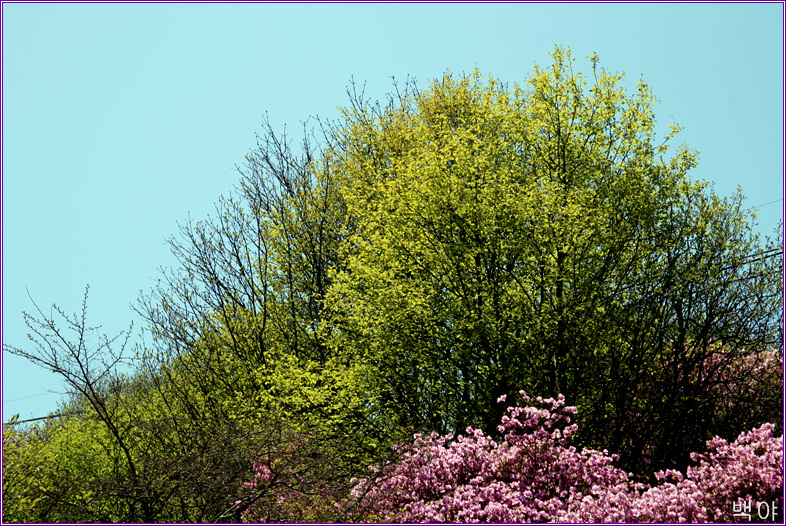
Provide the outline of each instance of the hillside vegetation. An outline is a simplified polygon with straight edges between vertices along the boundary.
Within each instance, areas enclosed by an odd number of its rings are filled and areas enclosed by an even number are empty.
[[[625,77],[600,68],[598,56],[589,57],[587,73],[580,73],[569,50],[557,47],[548,68],[536,67],[523,84],[508,84],[478,72],[444,75],[421,89],[408,80],[381,103],[370,101],[352,85],[340,119],[305,129],[299,144],[265,123],[256,148],[246,158],[235,194],[219,199],[214,216],[185,223],[169,242],[179,266],[163,271],[158,286],[138,299],[137,310],[147,324],[141,337],[91,338],[86,299],[80,314],[26,315],[32,342],[3,348],[59,373],[71,392],[57,417],[34,426],[3,425],[3,522],[466,521],[642,521],[731,520],[736,499],[770,502],[782,495],[783,230],[763,239],[740,192],[725,198],[689,175],[699,154],[675,141],[681,128],[673,122],[663,138],[656,133],[653,90],[642,80],[628,91]],[[521,392],[517,406],[501,403]],[[117,370],[130,362],[133,373]]]

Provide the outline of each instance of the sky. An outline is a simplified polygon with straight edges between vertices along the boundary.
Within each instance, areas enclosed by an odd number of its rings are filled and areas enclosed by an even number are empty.
[[[504,81],[524,83],[535,63],[548,67],[554,45],[571,47],[577,60],[575,67],[589,73],[588,56],[597,52],[605,69],[626,73],[630,87],[643,77],[662,101],[654,108],[660,130],[675,120],[684,128],[679,138],[701,154],[692,178],[714,182],[717,194],[729,195],[741,186],[749,206],[759,206],[759,230],[770,235],[783,215],[783,48],[784,9],[782,4],[504,4],[22,4],[2,3],[2,343],[31,350],[21,311],[35,313],[34,301],[46,314],[54,302],[69,314],[80,311],[85,286],[89,284],[88,323],[113,336],[135,322],[134,335],[144,326],[132,308],[140,294],[153,286],[162,268],[177,264],[165,243],[188,218],[205,219],[220,196],[230,194],[240,179],[236,169],[253,148],[265,114],[275,129],[297,132],[309,117],[336,118],[353,77],[371,99],[384,100],[393,87],[391,79],[415,78],[421,87],[446,72],[468,73],[476,67]],[[64,387],[59,377],[3,351],[2,417],[36,418],[56,410]]]

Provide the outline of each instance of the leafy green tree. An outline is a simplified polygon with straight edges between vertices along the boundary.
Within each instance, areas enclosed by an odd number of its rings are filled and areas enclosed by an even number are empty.
[[[656,361],[674,340],[683,372],[661,379],[668,387],[652,425],[667,423],[669,429],[655,446],[654,463],[668,465],[714,434],[734,433],[711,424],[694,430],[679,397],[696,398],[690,371],[703,366],[711,356],[711,337],[736,351],[782,345],[777,335],[782,304],[779,277],[781,242],[761,245],[739,195],[724,200],[687,176],[698,155],[682,146],[669,158],[669,144],[680,129],[674,124],[663,142],[656,140],[653,92],[642,80],[631,95],[623,87],[622,76],[600,69],[593,55],[591,78],[573,71],[571,52],[557,47],[550,69],[536,68],[526,85],[509,87],[492,78],[485,82],[478,71],[460,79],[447,74],[423,92],[409,84],[384,106],[355,97],[331,150],[331,177],[337,178],[348,217],[341,252],[344,268],[336,268],[328,295],[327,322],[336,349],[367,365],[383,405],[397,415],[399,425],[457,433],[469,424],[492,432],[500,415],[494,400],[518,388],[554,396],[561,392],[585,414],[583,441],[597,448],[621,446],[632,428],[630,409],[636,394],[657,370]],[[751,264],[751,255],[764,257]]]
[[[58,310],[63,319],[25,317],[35,336],[33,350],[6,346],[8,350],[60,373],[74,394],[83,415],[62,430],[50,450],[63,461],[72,444],[82,444],[93,453],[82,456],[90,470],[69,462],[51,464],[48,474],[61,488],[82,488],[59,497],[50,514],[39,516],[45,521],[156,521],[199,522],[238,519],[247,501],[262,497],[242,491],[242,483],[251,477],[253,465],[271,451],[286,451],[290,443],[309,437],[308,465],[329,464],[323,475],[332,491],[350,491],[349,479],[377,461],[394,434],[375,410],[374,393],[367,385],[364,371],[343,356],[332,355],[319,328],[323,297],[329,282],[328,267],[335,264],[339,220],[330,183],[315,178],[315,161],[307,149],[302,159],[294,159],[286,144],[271,132],[250,159],[240,187],[241,198],[221,199],[216,218],[183,226],[180,238],[171,241],[181,267],[163,273],[163,283],[140,301],[139,312],[146,318],[152,342],[141,341],[134,355],[113,348],[114,340],[100,338],[98,347],[90,347],[88,335],[96,330],[86,325],[86,296],[81,315],[71,317]],[[287,463],[304,464],[299,456],[287,454],[281,466],[282,482],[304,491],[312,490]],[[115,365],[133,360],[135,375],[119,375]]]
[[[57,495],[52,498],[46,494],[57,486],[50,485],[47,475],[47,465],[53,459],[47,454],[53,426],[49,423],[39,426],[23,427],[16,416],[9,422],[3,424],[3,443],[2,448],[3,484],[2,488],[3,504],[3,523],[22,523],[45,522],[49,516],[52,501],[57,501]],[[57,487],[57,491],[67,491],[69,488]]]

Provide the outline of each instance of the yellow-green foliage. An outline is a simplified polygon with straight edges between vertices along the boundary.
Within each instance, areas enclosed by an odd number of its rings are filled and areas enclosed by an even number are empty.
[[[706,184],[687,178],[698,156],[684,146],[668,149],[680,128],[673,123],[664,138],[655,137],[654,94],[642,80],[629,92],[622,76],[599,69],[597,56],[589,57],[590,74],[575,71],[570,51],[556,47],[550,68],[537,67],[523,85],[509,84],[475,71],[465,76],[445,75],[420,92],[410,83],[383,107],[354,98],[339,123],[324,131],[327,144],[296,157],[285,140],[269,132],[251,156],[236,198],[221,199],[217,218],[188,224],[171,244],[180,265],[139,305],[155,341],[141,344],[137,376],[71,376],[81,415],[28,430],[4,428],[4,521],[142,521],[195,522],[240,520],[250,504],[270,520],[339,520],[336,503],[348,495],[351,479],[392,452],[388,446],[415,430],[463,433],[468,424],[493,433],[505,408],[496,399],[522,389],[545,397],[563,393],[584,419],[575,443],[618,451],[633,469],[637,452],[650,451],[653,463],[672,468],[683,453],[699,449],[709,434],[761,423],[731,417],[750,410],[750,399],[699,420],[691,410],[715,407],[717,391],[700,373],[712,364],[715,341],[740,363],[777,342],[782,307],[781,260],[771,258],[783,241],[759,243],[740,195],[719,199]],[[776,399],[771,370],[753,392]],[[263,464],[270,476],[258,487],[246,483]],[[770,399],[755,419],[770,418],[773,405]],[[639,393],[656,385],[645,405]]]
[[[687,174],[697,161],[697,153],[683,146],[668,149],[681,128],[673,123],[664,138],[656,136],[653,92],[643,80],[627,92],[623,76],[599,68],[597,56],[589,57],[591,75],[575,71],[570,50],[555,48],[550,68],[537,67],[524,85],[509,85],[475,71],[466,76],[445,75],[421,92],[409,84],[385,106],[356,101],[345,110],[321,177],[336,181],[347,216],[340,253],[342,264],[333,270],[323,323],[334,351],[366,364],[382,405],[394,412],[402,425],[460,433],[467,424],[492,430],[502,410],[494,400],[519,388],[554,396],[563,392],[592,419],[594,406],[609,424],[619,415],[601,408],[616,403],[618,412],[644,369],[670,339],[747,336],[764,341],[772,336],[772,325],[758,325],[752,319],[773,316],[776,303],[751,300],[747,318],[731,332],[722,304],[740,300],[721,299],[718,290],[740,291],[736,265],[761,249],[739,194],[727,200],[716,197],[704,182],[691,181]],[[751,280],[745,287],[773,287],[772,273],[757,285]]]
[[[461,79],[447,74],[423,92],[406,92],[387,108],[355,107],[345,110],[346,125],[332,165],[349,214],[358,220],[344,246],[346,269],[337,273],[328,299],[346,330],[336,340],[382,366],[383,383],[401,373],[418,379],[400,378],[397,394],[425,411],[424,420],[434,426],[445,412],[461,427],[473,422],[471,406],[479,396],[489,404],[497,397],[496,378],[509,367],[543,368],[546,353],[523,355],[515,349],[542,345],[544,335],[559,331],[557,326],[579,311],[609,308],[576,302],[576,294],[592,294],[592,282],[613,251],[621,252],[640,235],[636,231],[656,225],[666,202],[674,199],[688,169],[695,163],[695,155],[682,148],[672,160],[664,160],[665,146],[655,146],[652,90],[642,82],[633,96],[621,87],[622,77],[598,70],[595,56],[590,87],[582,74],[573,72],[570,52],[557,47],[551,69],[537,68],[525,86],[508,86],[493,77],[487,80],[477,71]],[[583,331],[598,331],[599,318],[585,317]],[[434,405],[431,392],[452,400],[452,407]],[[612,274],[603,283],[616,282]]]
[[[36,510],[44,497],[42,490],[46,490],[47,482],[41,475],[46,463],[44,452],[48,441],[36,432],[37,428],[30,430],[20,428],[19,424],[7,425],[3,424],[3,522],[37,522],[38,514]]]
[[[96,498],[96,481],[107,480],[116,467],[119,452],[103,426],[92,417],[60,417],[48,422],[21,429],[14,427],[4,428],[4,469],[3,476],[4,522],[63,522],[93,520],[99,517],[107,521],[118,521],[123,515],[123,503]],[[74,408],[63,408],[64,413]]]

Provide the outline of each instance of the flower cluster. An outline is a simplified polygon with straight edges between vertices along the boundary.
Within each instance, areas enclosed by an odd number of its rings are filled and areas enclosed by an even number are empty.
[[[246,488],[250,489],[254,489],[261,485],[266,483],[271,479],[273,474],[266,464],[261,462],[258,462],[253,465],[254,471],[254,476],[252,480],[243,484]]]
[[[774,437],[774,424],[764,424],[758,428],[743,433],[731,444],[718,437],[707,442],[709,450],[707,454],[692,453],[692,459],[699,462],[699,466],[692,466],[687,469],[687,477],[695,481],[702,494],[702,501],[709,511],[711,520],[730,520],[731,516],[730,503],[739,499],[750,501],[762,502],[782,499],[783,491],[783,437]]]
[[[382,467],[375,478],[359,480],[353,490],[354,499],[365,501],[361,518],[397,522],[699,522],[732,519],[732,504],[738,499],[772,499],[781,495],[783,487],[783,439],[774,437],[772,424],[742,434],[732,445],[719,438],[708,441],[709,453],[692,457],[700,463],[687,469],[687,477],[675,470],[656,473],[660,483],[653,487],[633,481],[630,475],[613,466],[616,455],[587,449],[579,451],[569,444],[569,438],[576,428],[570,421],[577,408],[567,406],[561,395],[557,400],[536,398],[533,405],[510,407],[498,430],[505,435],[500,443],[469,427],[465,436],[416,435],[413,444],[401,447],[401,461]],[[524,392],[519,392],[525,404],[532,401]]]

